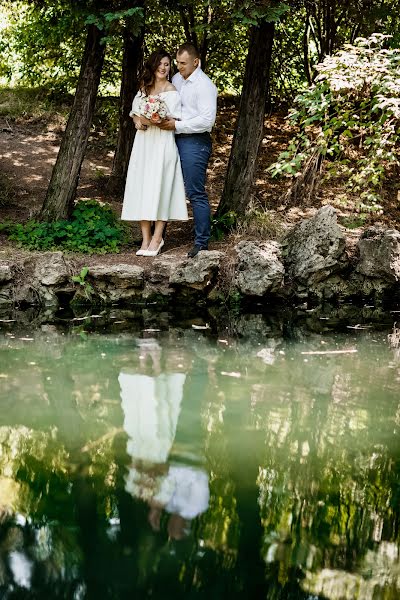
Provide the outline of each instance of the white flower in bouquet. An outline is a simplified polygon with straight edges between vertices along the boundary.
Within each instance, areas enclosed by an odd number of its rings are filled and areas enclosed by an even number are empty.
[[[143,96],[140,101],[139,110],[140,114],[149,120],[155,123],[159,123],[166,118],[168,111],[167,107],[165,103],[160,97],[159,95],[151,95],[147,96]]]

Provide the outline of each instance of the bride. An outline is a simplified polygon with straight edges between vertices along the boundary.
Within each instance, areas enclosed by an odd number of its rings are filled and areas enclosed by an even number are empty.
[[[168,115],[176,119],[180,119],[181,107],[179,94],[169,80],[171,65],[171,57],[166,51],[159,50],[152,53],[146,61],[141,79],[139,91],[133,101],[131,115],[137,130],[128,169],[121,220],[140,221],[143,241],[141,247],[135,254],[142,256],[156,256],[164,245],[163,234],[165,222],[169,220],[188,220],[182,171],[173,131],[162,130],[141,114],[141,109],[144,99],[152,101],[155,96],[165,103]],[[151,222],[155,222],[153,236],[151,230]]]

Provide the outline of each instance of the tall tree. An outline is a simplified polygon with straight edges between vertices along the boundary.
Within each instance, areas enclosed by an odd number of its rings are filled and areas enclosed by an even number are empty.
[[[92,12],[85,20],[88,24],[85,50],[83,57],[73,105],[62,141],[40,216],[44,220],[52,221],[68,217],[72,211],[77,185],[90,131],[105,53],[105,42],[107,38],[120,23],[134,16],[141,22],[143,15],[142,7],[132,7],[126,8],[127,0],[116,0],[110,3],[105,0],[95,0],[89,5]]]
[[[126,175],[135,134],[132,120],[129,116],[133,99],[139,87],[138,75],[142,62],[142,50],[144,30],[142,26],[139,31],[132,25],[124,28],[123,35],[124,42],[123,47],[122,72],[121,81],[119,112],[119,128],[112,170],[108,183],[108,189],[119,194],[122,190]],[[138,5],[143,6],[143,2],[140,0]]]
[[[44,220],[53,221],[68,217],[71,211],[89,135],[104,58],[105,46],[102,42],[105,34],[94,24],[89,24],[87,34],[87,39],[73,105],[62,141],[40,216]]]
[[[238,215],[243,214],[249,202],[255,173],[258,150],[263,136],[265,108],[266,103],[274,33],[274,22],[263,21],[258,25],[252,25],[250,33],[250,43],[247,59],[237,122],[223,191],[217,214],[221,216],[228,212],[233,211]]]

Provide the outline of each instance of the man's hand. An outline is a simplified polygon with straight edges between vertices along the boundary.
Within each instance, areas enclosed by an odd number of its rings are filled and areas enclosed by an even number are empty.
[[[161,129],[169,131],[174,131],[175,129],[175,119],[171,118],[172,117],[168,117],[159,123],[155,125]]]

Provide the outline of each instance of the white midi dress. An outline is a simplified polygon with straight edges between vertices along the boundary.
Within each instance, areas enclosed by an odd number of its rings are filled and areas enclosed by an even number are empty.
[[[149,126],[146,131],[137,130],[128,169],[121,219],[129,221],[149,220],[150,221],[187,220],[188,218],[183,177],[178,151],[176,146],[174,132],[162,130],[155,126]],[[175,91],[167,91],[159,94],[167,106],[169,115],[175,118],[181,118],[181,105],[179,93]],[[131,114],[138,114],[140,99],[143,93],[139,91],[133,101]]]

